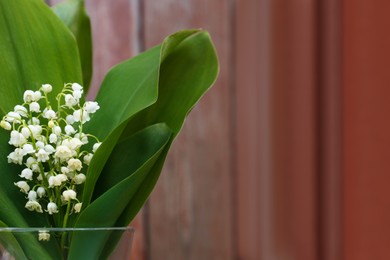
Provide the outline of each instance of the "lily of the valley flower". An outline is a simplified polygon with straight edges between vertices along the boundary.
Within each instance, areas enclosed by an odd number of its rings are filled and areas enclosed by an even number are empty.
[[[64,202],[65,201],[75,200],[77,195],[77,193],[73,190],[69,189],[71,190],[65,190],[62,195],[63,195]]]
[[[49,232],[48,232],[44,230],[40,230],[38,234],[38,240],[41,241],[48,241],[50,240],[50,236]]]
[[[90,120],[91,116],[100,108],[97,102],[88,101],[81,105],[80,102],[83,92],[82,86],[76,83],[64,84],[64,90],[57,95],[58,110],[51,106],[47,95],[54,89],[50,84],[43,84],[38,91],[26,90],[23,95],[23,104],[15,106],[13,111],[6,114],[0,122],[0,127],[11,132],[9,144],[15,148],[7,157],[9,163],[25,165],[19,174],[21,180],[14,183],[22,193],[27,194],[25,208],[30,211],[52,215],[61,212],[60,216],[65,218],[68,214],[80,212],[82,204],[77,196],[79,187],[87,180],[86,169],[93,157],[94,153],[101,144],[98,140],[93,146],[92,151],[85,150],[90,138],[96,140],[97,138],[89,134],[83,133],[83,124]],[[49,240],[50,234],[40,233],[41,240]]]
[[[42,206],[39,204],[40,203],[34,200],[30,200],[26,203],[25,208],[26,208],[30,211],[35,211],[39,213],[43,213]]]

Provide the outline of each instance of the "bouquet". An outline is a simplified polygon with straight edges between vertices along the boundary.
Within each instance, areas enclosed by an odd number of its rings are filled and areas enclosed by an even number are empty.
[[[14,233],[0,235],[0,240],[17,259],[103,259],[108,257],[119,239],[117,234],[106,232],[101,237],[76,231],[80,228],[126,227],[144,204],[158,179],[170,146],[181,128],[188,113],[214,82],[218,73],[218,62],[213,44],[207,32],[202,30],[184,30],[169,36],[160,44],[112,68],[106,76],[94,101],[85,101],[85,95],[88,91],[92,73],[92,48],[90,23],[82,0],[67,0],[51,9],[42,0],[0,0],[0,75],[0,166],[2,179],[0,183],[0,228],[38,228],[38,235],[20,236]],[[71,235],[65,233],[56,235],[49,232],[50,228],[75,228]]]

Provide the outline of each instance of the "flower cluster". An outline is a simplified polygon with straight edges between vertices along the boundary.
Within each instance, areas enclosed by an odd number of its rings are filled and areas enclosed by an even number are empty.
[[[57,109],[52,108],[48,95],[52,90],[51,84],[44,84],[38,91],[26,90],[23,96],[23,104],[14,106],[14,110],[5,115],[0,123],[1,127],[10,131],[10,137],[9,144],[16,148],[8,156],[8,162],[24,166],[19,175],[21,180],[15,183],[22,193],[26,194],[27,201],[25,207],[29,210],[41,213],[46,212],[51,215],[58,213],[63,209],[64,220],[57,220],[65,225],[67,216],[73,212],[79,213],[83,204],[78,197],[79,186],[86,181],[86,169],[100,144],[99,140],[94,136],[83,132],[83,126],[99,108],[98,103],[90,101],[82,102],[83,87],[76,83],[67,83],[57,97]],[[86,147],[92,147],[90,152]],[[89,142],[94,143],[87,146]]]

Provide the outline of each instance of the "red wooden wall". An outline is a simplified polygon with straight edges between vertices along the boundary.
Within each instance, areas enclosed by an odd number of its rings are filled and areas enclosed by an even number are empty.
[[[132,259],[149,260],[167,259],[314,260],[339,260],[390,259],[388,241],[390,214],[389,169],[390,125],[386,117],[390,107],[390,88],[386,86],[390,80],[390,37],[386,30],[390,27],[390,2],[377,0],[368,1],[336,0],[135,0],[85,0],[94,28],[94,68],[93,88],[95,92],[108,69],[114,64],[158,43],[168,34],[184,28],[203,28],[209,31],[215,42],[221,65],[221,73],[215,86],[193,111],[172,150],[158,184],[145,208],[132,224],[137,228]]]

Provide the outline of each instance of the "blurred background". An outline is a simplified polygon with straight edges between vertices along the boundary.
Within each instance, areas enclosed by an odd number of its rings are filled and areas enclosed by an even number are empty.
[[[203,28],[209,31],[216,45],[221,67],[219,78],[214,87],[191,113],[170,154],[160,179],[149,201],[133,224],[136,228],[133,255],[134,260],[209,260],[343,260],[390,259],[390,211],[389,166],[390,124],[386,115],[390,110],[389,94],[390,66],[390,2],[382,0],[362,1],[340,0],[85,0],[92,21],[94,42],[94,74],[92,99],[104,76],[111,66],[161,42],[168,34],[187,28]],[[51,0],[51,5],[61,1]]]

